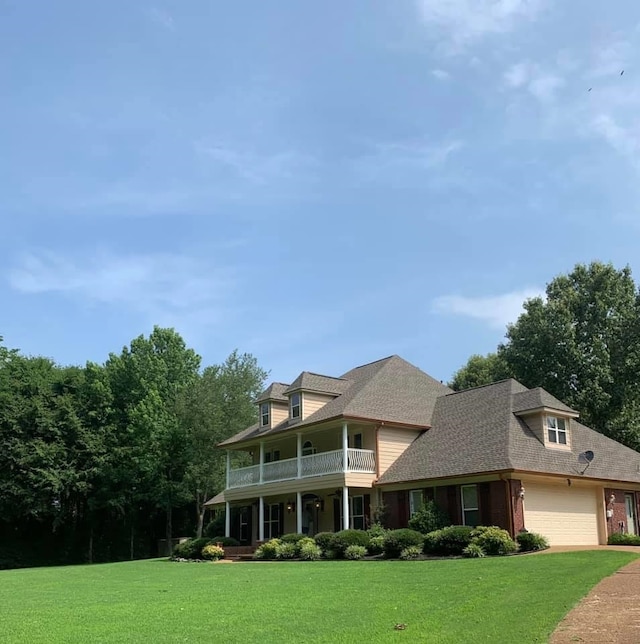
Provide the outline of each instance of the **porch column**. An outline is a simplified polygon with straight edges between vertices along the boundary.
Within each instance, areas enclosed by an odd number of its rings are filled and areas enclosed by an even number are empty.
[[[230,513],[230,502],[226,501],[225,504],[225,537],[230,537],[230,528],[231,524]]]
[[[343,488],[343,500],[342,498],[343,506],[343,529],[349,529],[349,489],[346,485]]]
[[[264,499],[261,495],[259,498],[259,526],[258,537],[259,541],[264,541]]]
[[[343,471],[345,474],[348,470],[348,434],[347,423],[343,421],[342,430],[342,440],[343,462]]]
[[[302,503],[302,494],[298,490],[296,500],[296,533],[302,533],[302,510],[303,512]]]
[[[302,437],[301,433],[296,433],[297,443],[296,453],[297,457],[297,478],[301,478],[302,470],[301,464],[302,450]]]
[[[264,455],[264,441],[261,441],[259,447],[260,447],[259,452],[259,484],[263,483],[263,477]]]
[[[226,449],[226,484],[225,489],[229,489],[230,471],[230,451]]]

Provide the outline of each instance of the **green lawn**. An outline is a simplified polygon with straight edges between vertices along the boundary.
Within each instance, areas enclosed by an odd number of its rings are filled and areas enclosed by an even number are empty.
[[[583,552],[471,560],[350,562],[183,564],[160,560],[88,566],[31,569],[0,572],[0,642],[13,642],[155,642],[281,643],[286,642],[473,642],[543,643],[563,615],[599,580],[635,558],[633,554],[614,551]],[[394,631],[395,623],[406,623],[406,630]]]

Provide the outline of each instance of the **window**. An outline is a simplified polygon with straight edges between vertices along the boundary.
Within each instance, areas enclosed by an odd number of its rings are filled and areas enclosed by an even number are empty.
[[[349,441],[351,444],[350,446],[355,449],[362,449],[362,435],[363,434],[359,433],[349,437]]]
[[[478,492],[476,485],[467,485],[461,487],[462,507],[462,514],[463,524],[469,526],[477,526],[479,523],[479,515]]]
[[[260,415],[261,423],[260,423],[262,427],[269,425],[270,420],[269,417],[269,403],[262,403],[260,406]]]
[[[299,418],[301,415],[301,393],[295,393],[291,395],[290,402],[290,408],[291,418]]]
[[[264,509],[264,538],[267,540],[280,536],[280,504],[265,504]]]
[[[278,450],[273,450],[265,452],[264,457],[264,462],[267,463],[277,461],[281,460],[280,459],[280,451]]]
[[[423,490],[410,490],[409,495],[410,517],[412,516],[422,508],[424,502],[423,497]]]
[[[547,422],[547,427],[548,441],[551,443],[563,445],[567,445],[567,436],[566,423],[565,419],[551,416],[548,416],[546,420]]]
[[[353,529],[364,530],[366,529],[365,523],[364,504],[364,496],[355,496],[350,498],[350,524]]]
[[[302,449],[302,456],[307,456],[316,453],[316,451],[311,441],[307,441],[303,444]]]

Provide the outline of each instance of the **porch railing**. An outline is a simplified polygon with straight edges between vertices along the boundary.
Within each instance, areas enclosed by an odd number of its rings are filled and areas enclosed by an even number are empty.
[[[344,455],[343,450],[334,450],[300,457],[300,477],[298,477],[298,462],[296,458],[264,463],[262,467],[262,483],[275,482],[338,473],[342,472],[344,468]],[[375,453],[371,450],[348,448],[347,453],[347,472],[375,473]],[[229,488],[236,488],[259,484],[261,480],[260,473],[260,465],[255,465],[248,467],[229,470]]]

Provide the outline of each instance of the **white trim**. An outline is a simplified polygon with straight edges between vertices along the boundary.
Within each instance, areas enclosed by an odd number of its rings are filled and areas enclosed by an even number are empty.
[[[264,541],[264,497],[260,496],[259,499],[259,541]]]
[[[302,514],[303,510],[302,505],[302,494],[299,490],[296,494],[296,532],[300,534],[302,531]]]
[[[302,401],[303,399],[302,392],[293,392],[290,397],[289,402],[289,414],[291,419],[303,419],[302,410]],[[294,405],[293,402],[294,396],[299,396],[299,401],[298,405]],[[293,411],[294,407],[298,407],[298,415],[294,416]]]
[[[343,489],[343,497],[342,501],[343,509],[343,529],[349,529],[350,522],[349,517],[349,489],[346,485]]]
[[[226,501],[228,502],[225,502],[225,537],[230,537],[230,502]]]

